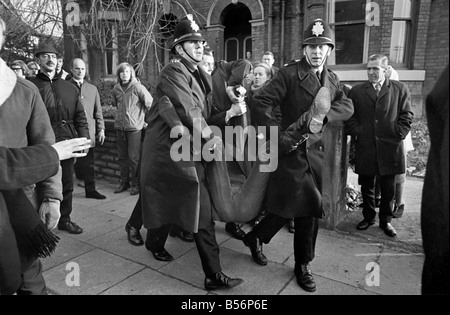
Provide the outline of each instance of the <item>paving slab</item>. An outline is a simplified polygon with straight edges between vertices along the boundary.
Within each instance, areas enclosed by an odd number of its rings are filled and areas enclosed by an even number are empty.
[[[66,235],[59,235],[63,232],[54,233],[59,236],[60,240],[56,249],[52,256],[41,260],[42,261],[44,270],[50,269],[58,265],[72,261],[76,257],[80,256],[91,251],[95,249],[95,247],[82,241],[73,238]]]
[[[91,244],[108,252],[132,261],[144,265],[157,271],[170,262],[162,262],[155,259],[151,253],[143,246],[136,247],[128,243],[126,233],[123,227],[109,232],[94,239],[90,240]],[[173,257],[177,259],[184,255],[191,250],[197,251],[194,243],[186,243],[177,238],[169,237],[166,243],[166,248]],[[145,238],[145,229],[142,236]]]
[[[195,287],[190,284],[160,273],[156,271],[147,268],[128,278],[102,293],[102,295],[183,295],[187,294],[192,295],[206,295],[208,292]]]
[[[97,249],[75,258],[71,262],[79,265],[79,286],[68,286],[66,279],[72,280],[76,279],[71,272],[75,271],[74,267],[66,270],[67,264],[62,264],[44,272],[44,276],[46,280],[48,288],[54,293],[64,295],[95,295],[100,294],[117,284],[144,269],[144,267],[130,261],[108,253],[99,249]]]
[[[187,243],[177,238],[169,237],[165,247],[176,259],[171,262],[158,262],[144,246],[136,247],[128,243],[124,227],[138,198],[127,193],[112,194],[117,184],[99,180],[96,185],[99,191],[109,197],[105,200],[96,200],[84,198],[84,188],[76,187],[74,197],[74,208],[72,219],[86,231],[80,235],[71,235],[62,231],[54,231],[62,240],[53,256],[44,260],[44,276],[52,294],[95,295],[226,295],[390,295],[401,294],[420,295],[421,273],[424,257],[422,251],[420,229],[420,200],[410,199],[404,218],[393,222],[399,236],[391,240],[376,225],[363,233],[353,227],[359,222],[361,213],[351,213],[335,231],[320,229],[317,242],[316,256],[311,266],[318,288],[315,293],[307,293],[298,286],[294,274],[293,235],[284,228],[277,233],[269,245],[264,245],[264,252],[269,260],[268,266],[260,266],[253,262],[249,250],[242,242],[231,237],[225,230],[225,223],[216,222],[216,237],[220,247],[221,264],[225,275],[245,279],[243,284],[231,290],[206,291],[204,287],[204,276],[195,243]],[[70,271],[66,269],[69,263],[78,263],[81,271],[81,282],[79,287],[66,286],[66,278]],[[407,180],[406,188],[411,185],[411,191],[418,197],[422,182]],[[248,223],[241,227],[247,232],[253,228]],[[378,284],[374,275],[379,271]],[[145,238],[146,230],[142,229],[141,234]]]
[[[120,227],[125,226],[126,222],[124,219],[114,215],[106,214],[100,211],[93,210],[92,208],[88,208],[84,206],[81,206],[76,203],[74,203],[73,211],[71,216],[71,220],[78,224],[84,231],[82,234],[76,235],[69,234],[64,231],[58,231],[58,233],[64,233],[69,236],[79,240],[86,241],[93,239],[99,236],[107,233]]]
[[[297,283],[295,278],[289,283],[287,287],[280,292],[280,295],[377,295],[376,293],[372,292],[356,287],[337,281],[324,277],[315,275],[315,278],[317,289],[315,292],[311,293],[305,291],[299,287]]]

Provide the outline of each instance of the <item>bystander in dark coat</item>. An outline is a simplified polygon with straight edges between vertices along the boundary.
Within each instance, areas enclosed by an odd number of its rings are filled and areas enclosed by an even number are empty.
[[[448,65],[428,96],[426,102],[426,111],[431,143],[427,166],[422,198],[421,215],[421,226],[425,259],[422,277],[422,294],[432,294],[449,295],[449,267],[449,132],[449,69]]]
[[[43,100],[55,135],[56,141],[66,140],[81,137],[89,138],[89,132],[88,125],[84,109],[79,97],[79,91],[74,85],[62,79],[59,74],[56,74],[56,59],[59,54],[52,46],[43,46],[38,48],[35,54],[41,65],[41,70],[35,77],[30,79],[37,87]],[[61,216],[58,226],[59,230],[64,230],[72,234],[79,234],[84,231],[75,223],[71,221],[73,188],[74,159],[72,158],[61,162],[62,172],[63,198],[60,208]]]

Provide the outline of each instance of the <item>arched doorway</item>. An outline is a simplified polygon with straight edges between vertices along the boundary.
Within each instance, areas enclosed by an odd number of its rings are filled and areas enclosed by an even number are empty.
[[[238,2],[237,4],[229,4],[222,12],[221,17],[222,25],[225,26],[224,37],[224,52],[225,60],[229,61],[233,61],[238,59],[242,59],[246,57],[246,52],[252,52],[251,25],[249,21],[252,20],[252,16],[248,7],[244,4]]]

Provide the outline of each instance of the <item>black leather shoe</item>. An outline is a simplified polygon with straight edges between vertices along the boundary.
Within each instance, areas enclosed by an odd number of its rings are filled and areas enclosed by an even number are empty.
[[[385,223],[387,224],[381,224],[380,227],[384,232],[387,236],[391,237],[395,237],[397,233],[395,229],[394,229],[390,223]]]
[[[295,272],[296,274],[297,282],[299,286],[303,289],[308,292],[315,292],[316,290],[316,286],[315,281],[311,272],[309,264],[301,264],[299,269]]]
[[[66,231],[71,234],[79,234],[83,233],[83,231],[76,223],[69,221],[61,223],[58,224],[58,230]]]
[[[237,224],[232,222],[228,222],[225,226],[225,230],[236,239],[239,240],[243,240],[246,234]]]
[[[174,228],[172,228],[170,232],[170,236],[175,237],[177,237],[186,242],[190,242],[188,243],[194,242],[194,238],[192,233],[181,230]]]
[[[221,272],[215,274],[213,278],[206,277],[205,280],[205,289],[210,291],[218,289],[230,289],[239,285],[243,283],[245,281],[244,280],[237,278],[231,278],[227,276]]]
[[[399,206],[395,205],[394,209],[392,213],[393,214],[393,218],[401,218],[403,216],[404,210],[404,204],[402,204]]]
[[[106,196],[101,194],[97,191],[94,191],[90,192],[86,192],[86,198],[96,199],[101,200],[103,200],[107,198]]]
[[[268,264],[268,261],[266,257],[263,253],[262,248],[263,247],[261,241],[257,238],[248,235],[248,234],[244,237],[243,241],[245,245],[249,247],[252,255],[253,260],[258,264],[264,266]]]
[[[153,255],[156,260],[161,261],[167,262],[172,261],[174,260],[173,256],[164,249],[160,251],[154,251],[150,250],[146,245],[147,250],[149,250]]]
[[[132,245],[135,246],[140,246],[144,245],[144,242],[138,229],[132,227],[128,222],[125,227],[125,229],[127,233],[128,242]]]
[[[121,183],[119,187],[114,191],[114,194],[117,194],[127,190],[130,188],[130,185],[125,183]]]
[[[367,230],[370,226],[374,225],[375,222],[373,221],[369,221],[371,222],[364,220],[362,221],[357,225],[356,229],[359,230]]]

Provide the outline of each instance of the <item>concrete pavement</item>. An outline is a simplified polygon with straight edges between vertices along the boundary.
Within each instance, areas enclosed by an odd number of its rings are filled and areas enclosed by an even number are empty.
[[[263,247],[270,264],[264,267],[255,264],[252,260],[248,248],[240,241],[233,239],[225,232],[224,223],[216,223],[217,239],[221,247],[221,261],[224,273],[233,277],[239,277],[245,280],[243,284],[231,290],[208,292],[203,287],[204,278],[199,257],[194,243],[186,243],[177,238],[169,237],[166,248],[176,259],[169,263],[157,261],[144,247],[133,247],[127,241],[124,227],[137,200],[137,196],[130,196],[129,191],[115,195],[113,191],[117,184],[99,180],[96,188],[109,198],[105,200],[86,199],[82,188],[76,187],[73,202],[74,209],[72,219],[85,230],[82,235],[71,235],[65,232],[54,231],[61,239],[54,256],[44,260],[44,276],[51,294],[60,295],[267,295],[309,295],[297,285],[294,275],[293,236],[285,228],[277,234],[269,245]],[[320,229],[317,242],[316,257],[311,266],[319,289],[312,295],[389,295],[393,294],[418,295],[421,291],[421,272],[424,258],[421,247],[420,216],[420,200],[423,182],[409,177],[405,189],[408,193],[404,218],[393,222],[398,232],[397,240],[390,239],[375,225],[365,232],[356,231],[354,227],[361,218],[361,213],[351,213],[336,231]],[[356,176],[349,171],[349,182],[356,181]],[[245,225],[247,231],[251,226]]]

